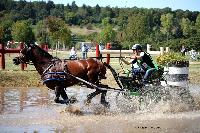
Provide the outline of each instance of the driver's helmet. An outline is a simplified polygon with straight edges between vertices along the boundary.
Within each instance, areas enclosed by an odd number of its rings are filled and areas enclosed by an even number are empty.
[[[139,44],[135,44],[132,46],[132,50],[141,50],[142,52],[142,46]]]

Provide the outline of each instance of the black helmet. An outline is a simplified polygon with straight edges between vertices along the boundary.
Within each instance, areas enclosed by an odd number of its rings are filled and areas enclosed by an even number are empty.
[[[142,46],[139,44],[135,44],[132,46],[132,50],[142,50]]]

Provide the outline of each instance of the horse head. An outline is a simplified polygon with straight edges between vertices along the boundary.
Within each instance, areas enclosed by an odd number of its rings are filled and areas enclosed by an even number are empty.
[[[31,58],[31,53],[32,45],[26,45],[20,52],[19,56],[14,58],[13,61],[13,62],[15,65],[19,65],[21,63],[28,64],[30,62]]]
[[[52,55],[49,54],[49,53],[42,49],[38,46],[34,44],[29,44],[25,46],[20,52],[19,56],[14,58],[13,61],[13,63],[17,65],[21,63],[28,64],[29,64],[31,60],[33,63],[40,64],[40,65],[43,64],[48,63],[50,59],[51,60],[53,58]]]

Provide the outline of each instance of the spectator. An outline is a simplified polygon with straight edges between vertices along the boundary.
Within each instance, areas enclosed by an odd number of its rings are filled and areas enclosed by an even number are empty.
[[[183,45],[182,44],[181,52],[184,57],[185,53],[186,51],[187,53],[187,48]]]
[[[88,46],[86,44],[82,43],[81,50],[83,59],[86,59],[87,58]]]
[[[77,59],[77,55],[75,47],[72,47],[70,51],[70,55],[69,59],[72,60],[73,59]]]

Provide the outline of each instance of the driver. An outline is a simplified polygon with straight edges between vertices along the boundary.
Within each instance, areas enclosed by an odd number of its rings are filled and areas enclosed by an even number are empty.
[[[122,60],[125,64],[130,65],[128,64],[132,64],[132,66],[137,66],[138,64],[138,67],[132,67],[132,71],[133,75],[135,74],[137,75],[139,73],[144,73],[143,83],[146,85],[147,83],[148,85],[148,79],[152,73],[156,70],[156,66],[153,63],[153,61],[149,53],[147,53],[142,50],[142,46],[140,44],[136,44],[132,46],[133,54],[134,55],[130,56],[127,57],[131,59],[128,61],[126,61],[126,60],[122,58]],[[137,65],[133,65],[135,64],[137,63]],[[127,58],[126,56],[125,58]]]

